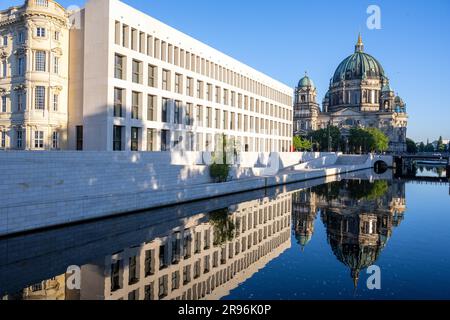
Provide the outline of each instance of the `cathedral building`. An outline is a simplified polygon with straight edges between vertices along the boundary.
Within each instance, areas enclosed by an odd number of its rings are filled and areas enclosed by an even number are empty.
[[[355,52],[340,63],[330,81],[329,89],[324,98],[321,110],[317,101],[317,88],[307,74],[300,80],[295,90],[294,113],[294,136],[306,136],[312,131],[325,128],[331,125],[339,128],[345,140],[349,135],[350,129],[355,127],[366,128],[377,128],[384,132],[389,138],[389,152],[406,152],[406,138],[408,118],[406,111],[406,105],[400,97],[391,89],[389,81],[381,64],[372,56],[364,52],[364,45],[360,34],[355,48]]]

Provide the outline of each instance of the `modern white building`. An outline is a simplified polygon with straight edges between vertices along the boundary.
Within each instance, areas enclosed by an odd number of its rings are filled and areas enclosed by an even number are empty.
[[[85,8],[69,12],[53,0],[27,0],[23,6],[12,7],[0,12],[0,149],[49,150],[58,149],[104,151],[167,151],[179,148],[189,151],[214,150],[217,138],[225,136],[233,139],[241,151],[290,151],[292,135],[292,111],[293,89],[117,0],[87,0]]]
[[[69,129],[69,148],[74,149],[82,145],[84,150],[103,150],[166,151],[178,147],[191,151],[213,150],[216,138],[224,134],[240,143],[242,151],[288,151],[291,145],[292,133],[292,89],[198,41],[117,0],[89,0],[83,10],[71,16],[74,25],[70,34]]]
[[[0,149],[21,150],[58,150],[67,148],[68,102],[68,79],[69,41],[68,16],[65,9],[55,2],[50,0],[27,0],[23,6],[13,7],[6,10],[0,11]]]

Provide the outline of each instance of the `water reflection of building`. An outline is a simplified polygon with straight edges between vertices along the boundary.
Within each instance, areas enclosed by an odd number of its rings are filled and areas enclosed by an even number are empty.
[[[296,225],[313,225],[314,221],[311,221],[311,215],[305,213],[307,209],[295,210],[306,207],[305,196],[310,200],[310,212],[315,212],[317,207],[321,213],[321,218],[326,228],[328,241],[335,256],[350,269],[352,278],[356,287],[360,272],[376,262],[392,233],[394,227],[398,226],[402,220],[406,208],[405,199],[405,187],[404,183],[391,182],[379,180],[373,182],[354,180],[346,180],[312,188],[310,192],[303,192],[293,196],[293,218]],[[306,233],[307,229],[300,229],[296,231],[296,236],[302,238],[305,234],[310,237],[313,233]]]
[[[79,292],[65,295],[65,275],[59,276],[59,292],[51,297],[46,293],[39,291],[33,293],[35,299],[65,299],[147,300],[176,299],[190,300],[205,299],[216,300],[228,295],[229,291],[235,288],[261,269],[269,262],[290,247],[292,202],[290,194],[283,194],[274,199],[268,198],[246,202],[226,209],[204,214],[198,214],[185,219],[178,227],[168,229],[162,228],[157,237],[153,237],[148,242],[126,248],[98,261],[81,267],[81,288]],[[14,296],[8,296],[5,298],[32,297],[29,293],[33,286]]]
[[[66,279],[65,275],[60,275],[51,279],[45,280],[30,286],[21,291],[21,292],[3,297],[3,299],[18,300],[66,300],[66,286],[65,288]]]
[[[316,206],[316,197],[314,193],[310,192],[298,192],[292,195],[292,206],[293,224],[295,235],[297,242],[303,250],[306,246],[311,240],[314,233],[314,224],[317,216],[318,210]]]

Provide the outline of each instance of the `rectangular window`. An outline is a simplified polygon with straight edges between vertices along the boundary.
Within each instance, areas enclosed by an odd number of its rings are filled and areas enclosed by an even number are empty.
[[[161,151],[170,151],[170,130],[162,130],[161,133]]]
[[[19,76],[23,76],[25,73],[25,59],[23,57],[19,57],[17,61],[17,75]]]
[[[152,152],[152,151],[156,151],[156,130],[154,129],[147,129],[147,151]]]
[[[53,97],[53,111],[56,111],[54,112],[58,111],[59,107],[59,96],[58,94],[54,94]]]
[[[18,130],[16,133],[16,139],[17,137],[16,142],[17,144],[16,145],[17,149],[22,149],[23,147],[23,132],[22,130]]]
[[[124,89],[118,88],[114,88],[114,117],[120,117],[120,118],[124,116],[123,108],[124,96]]]
[[[157,67],[156,67],[152,65],[148,65],[148,86],[156,88],[157,86]]]
[[[60,32],[59,31],[55,31],[54,34],[54,39],[55,41],[59,41],[60,39]]]
[[[113,151],[121,151],[122,149],[122,127],[120,126],[114,126],[113,129]]]
[[[202,99],[203,99],[203,82],[201,81],[197,81],[197,98]]]
[[[161,117],[161,121],[165,123],[169,123],[170,122],[169,113],[169,99],[165,98],[162,99]]]
[[[53,66],[53,71],[55,74],[59,74],[59,57],[54,57]]]
[[[3,112],[7,112],[7,96],[5,95],[3,95],[1,101],[2,101],[1,106],[2,113]]]
[[[139,128],[135,127],[132,127],[131,130],[131,151],[139,151]]]
[[[136,120],[140,119],[140,113],[141,97],[141,93],[133,91],[132,94],[132,110],[131,118]]]
[[[115,21],[115,43],[116,45],[120,45],[120,39],[121,35],[120,33],[121,29],[121,25],[119,21]]]
[[[45,87],[43,86],[37,86],[35,89],[35,109],[40,110],[44,110],[45,108]]]
[[[115,78],[124,80],[124,71],[125,57],[117,54],[115,56]]]
[[[174,119],[174,120],[176,124],[181,124],[183,123],[182,118],[182,105],[181,101],[175,101]]]
[[[190,126],[194,125],[193,124],[193,104],[191,103],[187,103],[186,108],[186,114],[185,121],[185,125]]]
[[[82,151],[83,149],[83,126],[76,126],[76,150],[78,151]]]
[[[170,71],[166,70],[163,70],[162,77],[162,89],[165,90],[170,91]]]
[[[44,72],[46,71],[46,52],[44,51],[36,51],[35,56],[35,71]]]
[[[35,131],[34,134],[34,148],[37,149],[43,149],[44,147],[44,132],[42,131]]]
[[[133,60],[132,63],[132,81],[135,83],[141,84],[142,82],[142,62],[141,62],[137,60]]]
[[[215,112],[215,127],[216,129],[220,129],[220,109],[216,109]]]
[[[212,84],[207,84],[207,97],[208,101],[212,101],[213,92],[211,91],[213,91],[213,87]]]
[[[42,27],[37,27],[36,30],[36,36],[39,37],[44,38],[46,35],[46,29]]]
[[[56,149],[55,150],[59,149],[59,132],[55,131],[52,134],[52,149]]]
[[[176,74],[175,77],[175,92],[179,94],[182,94],[182,75],[180,74]]]
[[[111,291],[113,292],[118,290],[121,288],[120,283],[120,261],[114,261],[111,265]]]
[[[2,60],[2,78],[6,78],[7,76],[7,63],[5,59],[3,62]]]
[[[3,36],[3,41],[2,42],[3,46],[7,46],[8,44],[8,36]]]
[[[196,116],[196,125],[200,127],[204,126],[203,125],[203,110],[202,106],[198,105],[197,107]]]
[[[212,126],[212,111],[211,107],[207,107],[206,118],[206,123],[208,128],[211,128]]]
[[[5,149],[6,147],[6,131],[2,130],[1,133],[1,137],[0,148]]]
[[[215,88],[215,101],[216,103],[220,103],[221,98],[220,94],[221,96],[221,88],[217,86]]]
[[[25,35],[24,31],[20,31],[18,35],[18,42],[19,44],[23,44],[25,41]]]
[[[150,121],[156,121],[156,96],[150,95],[148,95],[147,102],[148,103],[147,108],[147,120]]]
[[[187,78],[186,87],[186,94],[192,97],[193,95],[193,84],[194,79],[189,77]]]

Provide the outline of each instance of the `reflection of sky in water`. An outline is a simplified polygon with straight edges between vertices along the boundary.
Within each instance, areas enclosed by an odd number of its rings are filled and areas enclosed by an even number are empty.
[[[382,268],[382,290],[369,291],[366,287],[368,276],[365,271],[361,272],[358,289],[354,290],[349,269],[336,259],[327,241],[327,233],[319,214],[315,222],[315,233],[303,252],[293,237],[292,247],[277,259],[272,261],[261,271],[233,291],[226,299],[394,299],[450,299],[450,232],[448,227],[450,223],[450,204],[449,185],[425,185],[411,182],[406,184],[406,210],[403,221],[393,231],[376,264]]]

